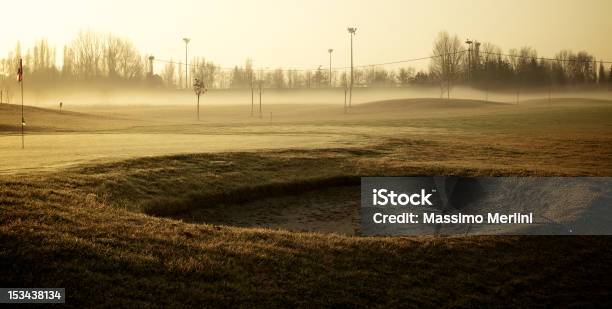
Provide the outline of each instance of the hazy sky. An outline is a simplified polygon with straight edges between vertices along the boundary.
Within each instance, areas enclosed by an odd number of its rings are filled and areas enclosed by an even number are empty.
[[[344,66],[349,64],[349,36],[345,28],[351,24],[358,28],[355,40],[355,64],[378,63],[430,55],[432,43],[437,33],[446,30],[463,38],[469,37],[483,42],[490,41],[498,45],[505,51],[511,47],[531,46],[537,49],[540,56],[551,56],[561,49],[589,50],[598,58],[612,59],[612,0],[496,0],[435,1],[381,0],[369,1],[347,0],[226,0],[222,1],[184,0],[163,1],[93,0],[60,0],[48,1],[20,0],[16,1],[3,1],[1,24],[3,31],[0,41],[0,51],[4,56],[19,39],[24,47],[29,47],[37,38],[46,37],[61,52],[62,45],[76,36],[79,29],[91,29],[101,32],[112,32],[132,39],[142,53],[150,53],[161,59],[184,59],[184,43],[180,40],[185,36],[191,37],[190,54],[203,56],[223,66],[231,66],[243,63],[245,58],[252,57],[256,66],[271,67],[315,67],[328,65],[328,48],[333,48],[334,66]]]

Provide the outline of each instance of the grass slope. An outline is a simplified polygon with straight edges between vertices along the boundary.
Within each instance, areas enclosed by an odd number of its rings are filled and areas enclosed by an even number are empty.
[[[206,207],[206,194],[239,192],[255,184],[293,183],[297,191],[301,180],[309,190],[313,179],[334,179],[334,175],[367,174],[374,172],[375,167],[357,169],[358,163],[347,163],[354,159],[375,156],[373,152],[349,150],[324,151],[320,150],[194,155],[129,160],[113,164],[91,166],[27,178],[5,177],[0,183],[0,239],[3,245],[0,254],[0,274],[3,286],[30,286],[67,287],[69,306],[185,306],[242,305],[267,307],[284,305],[309,306],[317,305],[362,307],[371,306],[506,306],[604,305],[609,299],[612,250],[607,237],[558,237],[364,238],[185,223],[168,219],[151,217],[141,213],[147,207],[137,201],[202,194],[193,207]],[[395,173],[408,174],[490,174],[487,170],[465,170],[442,167],[436,170],[411,166],[408,170],[394,169]],[[521,169],[507,174],[525,174]]]
[[[436,118],[424,113],[396,120],[355,117],[321,127],[318,122],[286,129],[294,135],[331,130],[360,133],[369,145],[353,144],[340,148],[194,154],[131,159],[36,173],[9,174],[0,177],[0,287],[66,287],[68,307],[99,306],[114,307],[291,306],[323,306],[356,307],[387,306],[423,307],[526,306],[532,307],[611,306],[608,295],[612,285],[612,248],[609,237],[438,237],[369,238],[204,224],[192,224],[172,219],[213,206],[256,202],[281,188],[294,195],[336,186],[353,186],[358,176],[393,175],[559,175],[612,176],[610,117],[612,110],[608,101],[581,106],[575,100],[550,106],[535,102],[529,107],[500,106],[488,113],[457,113]],[[249,134],[286,128],[284,123],[247,126],[193,126],[194,133],[211,130],[225,132],[253,130]]]
[[[65,109],[60,112],[59,109],[51,109],[25,105],[24,108],[24,118],[26,121],[26,133],[65,132],[101,131],[102,130],[108,131],[128,128],[136,124],[147,123],[147,122],[137,120],[117,115],[112,116],[108,115],[101,115],[78,112]],[[11,104],[0,104],[0,133],[21,133],[21,105]]]

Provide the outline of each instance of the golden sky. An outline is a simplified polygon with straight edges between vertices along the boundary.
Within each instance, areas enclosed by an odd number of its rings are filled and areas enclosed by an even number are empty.
[[[445,29],[452,34],[495,43],[505,51],[512,47],[530,46],[536,48],[541,56],[551,56],[561,49],[588,50],[600,59],[612,60],[612,0],[494,0],[436,1],[380,0],[370,1],[348,0],[205,0],[141,1],[131,0],[59,0],[49,1],[21,0],[16,1],[2,1],[2,34],[0,38],[0,53],[6,54],[18,39],[27,48],[38,38],[45,37],[58,48],[58,55],[64,43],[72,39],[80,29],[91,29],[102,32],[110,32],[131,38],[142,53],[150,53],[161,59],[182,59],[184,55],[184,44],[181,39],[186,36],[191,37],[190,54],[203,56],[224,66],[230,66],[243,63],[245,58],[251,57],[257,67],[315,67],[328,65],[328,48],[334,48],[334,66],[344,66],[349,64],[349,37],[345,28],[351,24],[358,28],[355,40],[355,64],[378,63],[430,55],[432,43],[437,33]]]

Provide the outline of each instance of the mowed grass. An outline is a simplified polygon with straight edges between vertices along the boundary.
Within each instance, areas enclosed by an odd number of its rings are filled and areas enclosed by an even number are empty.
[[[412,145],[420,151],[429,151],[432,159],[441,160],[453,155],[443,148],[468,149],[473,153],[461,153],[466,156],[483,154],[473,159],[483,164],[508,157],[521,158],[520,152],[539,152],[542,156],[540,162],[546,163],[545,170],[555,165],[590,164],[593,158],[610,155],[610,148],[606,147],[612,140],[612,105],[611,101],[579,99],[562,99],[525,102],[519,105],[463,100],[410,99],[386,101],[357,105],[346,114],[339,107],[328,105],[290,105],[266,106],[266,110],[274,110],[273,119],[252,117],[245,106],[206,106],[202,112],[202,121],[195,122],[192,107],[133,107],[81,108],[85,113],[30,108],[26,109],[27,126],[25,139],[26,151],[21,150],[20,130],[12,124],[19,122],[19,106],[1,105],[0,125],[0,155],[3,159],[0,165],[0,173],[52,170],[78,164],[108,162],[137,157],[208,152],[295,148],[313,149],[345,147],[362,148],[392,140],[405,140],[427,146]],[[488,148],[490,153],[479,151]]]
[[[225,204],[249,203],[267,197],[358,185],[359,176],[394,175],[574,175],[611,176],[609,117],[609,107],[592,114],[586,105],[568,116],[562,112],[539,125],[535,119],[546,115],[518,111],[486,113],[490,116],[451,114],[446,120],[457,124],[431,133],[407,130],[427,117],[397,121],[377,119],[378,125],[363,122],[334,124],[334,129],[360,129],[370,145],[350,144],[345,147],[336,147],[173,155],[91,164],[42,173],[12,174],[0,177],[0,277],[5,287],[66,287],[68,306],[174,307],[181,306],[333,306],[356,307],[387,306],[426,307],[523,306],[609,306],[612,249],[609,237],[412,237],[392,238],[360,237],[190,223],[174,220],[192,211]],[[504,120],[522,118],[525,129],[515,131]],[[539,109],[536,103],[524,111]],[[564,117],[555,128],[556,117]]]

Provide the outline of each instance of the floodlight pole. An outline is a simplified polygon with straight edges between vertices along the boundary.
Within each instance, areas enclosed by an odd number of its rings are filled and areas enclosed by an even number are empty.
[[[149,73],[151,80],[153,76],[153,62],[155,58],[152,55],[148,57],[149,63]]]
[[[329,48],[331,49],[328,49],[329,57],[329,83],[330,89],[332,86],[332,55],[333,49]]]
[[[471,84],[471,71],[472,63],[471,65],[472,52],[471,48],[473,41],[467,39],[465,43],[468,44],[468,84]]]
[[[185,43],[185,85],[186,87],[184,88],[188,88],[189,83],[188,80],[188,43],[190,42],[190,38],[183,38],[183,40]]]
[[[351,75],[350,88],[349,103],[349,107],[353,106],[352,105],[352,92],[354,80],[353,63],[353,39],[354,31],[348,30],[350,31],[351,43]]]
[[[347,28],[347,29],[350,35],[350,41],[351,61],[351,72],[350,81],[349,98],[349,102],[348,107],[350,108],[352,105],[352,93],[354,80],[353,65],[353,36],[355,35],[357,28],[353,27],[352,27]]]

